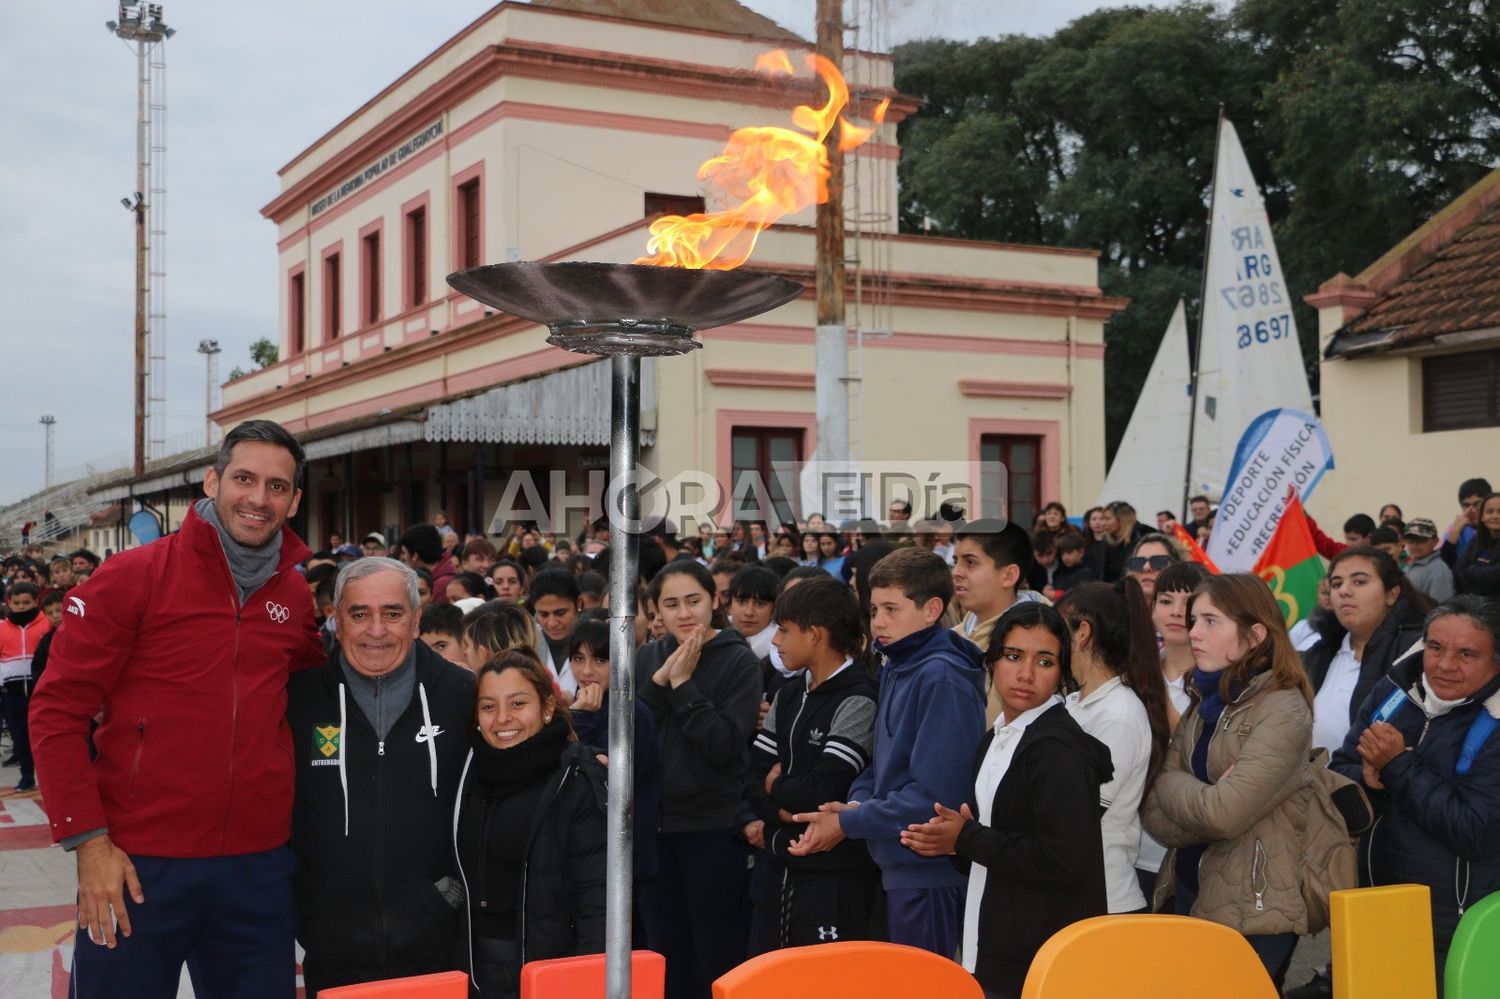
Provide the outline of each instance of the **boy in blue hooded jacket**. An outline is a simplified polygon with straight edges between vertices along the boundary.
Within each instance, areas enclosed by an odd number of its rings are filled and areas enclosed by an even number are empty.
[[[897,550],[877,563],[870,575],[873,648],[883,656],[872,763],[853,781],[848,802],[826,802],[818,812],[797,814],[794,819],[809,826],[789,852],[799,856],[830,849],[846,838],[864,839],[880,870],[887,895],[889,940],[952,957],[958,948],[966,880],[947,858],[923,858],[900,844],[900,833],[910,824],[928,821],[937,802],[955,810],[969,798],[972,763],[986,723],[982,651],[973,643],[942,626],[941,619],[954,590],[950,571],[943,559],[924,548],[912,547]]]

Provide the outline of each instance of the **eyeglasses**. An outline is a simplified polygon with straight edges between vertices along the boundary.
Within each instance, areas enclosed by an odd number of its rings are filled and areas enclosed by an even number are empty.
[[[1135,556],[1128,559],[1126,565],[1128,572],[1141,572],[1149,566],[1153,571],[1160,572],[1170,565],[1172,560],[1167,555],[1156,555],[1148,557]]]
[[[1471,509],[1480,507],[1483,503],[1483,499],[1473,499],[1460,502],[1463,509]]]

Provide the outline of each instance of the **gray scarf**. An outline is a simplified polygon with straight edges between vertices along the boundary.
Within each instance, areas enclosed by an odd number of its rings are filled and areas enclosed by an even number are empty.
[[[379,677],[366,676],[354,669],[341,649],[340,662],[346,685],[356,704],[370,722],[380,740],[384,741],[395,723],[410,704],[416,685],[415,668],[416,646],[414,642],[405,660],[391,672]]]
[[[241,606],[276,573],[279,563],[283,532],[277,531],[267,543],[259,548],[246,547],[232,537],[221,522],[212,499],[206,497],[195,502],[194,509],[199,516],[213,526],[216,530],[238,590]]]

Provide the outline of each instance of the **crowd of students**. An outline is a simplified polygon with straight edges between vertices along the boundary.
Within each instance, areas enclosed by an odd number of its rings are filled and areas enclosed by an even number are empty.
[[[1213,575],[1179,551],[1168,511],[1147,532],[1124,501],[1088,511],[1079,529],[1054,502],[1029,527],[947,511],[937,521],[909,523],[910,506],[893,505],[891,522],[738,524],[682,538],[668,521],[643,540],[636,659],[636,944],[666,955],[669,998],[703,999],[718,975],[767,948],[883,938],[959,959],[991,996],[1017,996],[1038,947],[1069,922],[1098,915],[1166,910],[1212,920],[1244,934],[1279,987],[1299,936],[1326,926],[1328,870],[1310,840],[1327,758],[1329,780],[1363,791],[1378,816],[1373,828],[1345,828],[1342,847],[1362,833],[1361,883],[1419,882],[1431,886],[1439,969],[1461,911],[1500,885],[1500,742],[1472,734],[1500,711],[1500,497],[1481,479],[1460,488],[1460,512],[1441,538],[1432,518],[1350,517],[1343,545],[1317,533],[1330,565],[1316,612],[1292,632],[1264,581],[1250,574]],[[404,942],[469,968],[483,997],[512,995],[519,963],[603,948],[603,753],[609,744],[608,524],[594,524],[570,541],[519,528],[502,539],[460,535],[443,520],[409,528],[393,546],[372,532],[358,549],[337,537],[302,565],[329,660],[367,660],[385,650],[349,606],[350,589],[409,572],[424,661],[420,715],[474,718],[452,804],[452,877],[435,877],[440,895],[468,913],[466,947],[418,925]],[[33,681],[37,586],[7,563],[9,620],[0,627],[7,704],[18,658]],[[329,687],[330,711],[383,725],[379,683],[363,694],[352,678]],[[410,780],[438,796],[444,764],[418,729]],[[347,940],[307,942],[310,960],[360,949]],[[1208,500],[1191,501],[1189,535],[1212,528]],[[439,658],[467,669],[470,685],[439,684]],[[360,808],[344,790],[343,838]],[[1332,994],[1324,977],[1288,994]],[[429,685],[462,703],[428,705]]]

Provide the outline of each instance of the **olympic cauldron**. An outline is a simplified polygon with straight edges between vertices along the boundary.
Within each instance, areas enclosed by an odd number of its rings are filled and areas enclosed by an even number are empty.
[[[640,357],[679,355],[701,347],[693,333],[751,318],[798,298],[804,286],[787,278],[738,270],[698,270],[644,265],[585,262],[518,262],[479,266],[447,276],[452,288],[492,308],[548,326],[548,342],[569,351],[611,357],[610,493],[620,497],[605,510],[611,521],[611,556],[609,568],[610,646],[607,849],[606,976],[608,999],[628,999],[631,995],[631,955],[634,782],[635,625],[641,531],[637,470],[640,432]]]

